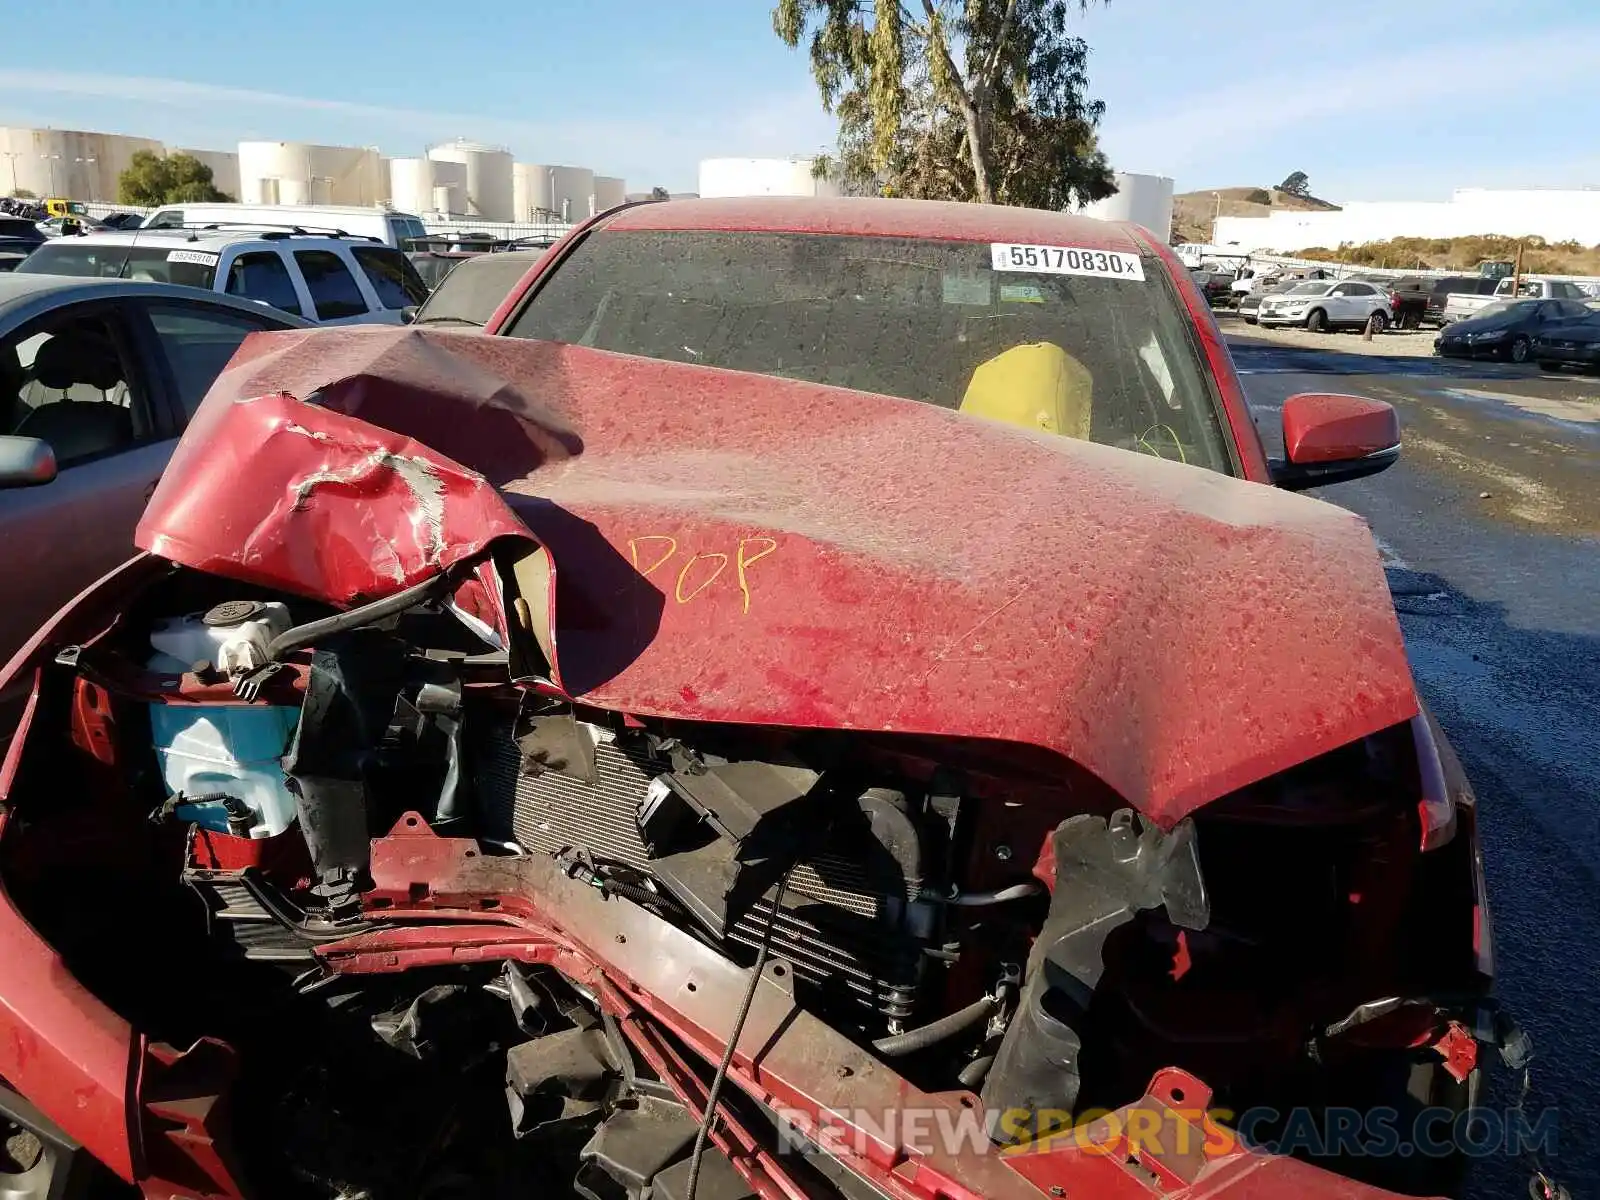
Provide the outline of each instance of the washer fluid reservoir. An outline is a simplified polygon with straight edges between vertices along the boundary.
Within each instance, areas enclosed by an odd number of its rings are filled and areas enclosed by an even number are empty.
[[[175,818],[215,831],[257,838],[272,836],[287,829],[295,813],[295,799],[288,789],[280,761],[298,721],[297,707],[250,703],[207,705],[157,703],[150,705],[152,741],[169,797],[177,800]],[[178,675],[205,662],[233,677],[266,663],[270,642],[293,624],[286,604],[232,600],[206,611],[158,620],[149,633],[153,654],[147,663],[152,671]]]

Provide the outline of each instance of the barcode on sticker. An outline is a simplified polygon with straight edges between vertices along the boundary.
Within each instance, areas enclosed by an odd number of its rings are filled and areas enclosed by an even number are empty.
[[[1145,277],[1139,256],[1111,251],[1074,247],[991,243],[992,270],[1007,272],[1031,272],[1120,279],[1142,282]]]
[[[218,264],[219,258],[217,254],[198,251],[184,250],[175,250],[168,253],[167,261],[171,263],[184,263],[214,267]]]

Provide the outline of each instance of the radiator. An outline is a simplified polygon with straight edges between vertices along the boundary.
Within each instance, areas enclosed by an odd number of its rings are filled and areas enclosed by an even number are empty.
[[[825,852],[795,866],[773,928],[770,953],[790,961],[801,983],[822,991],[831,1000],[847,1000],[897,1020],[912,1014],[922,972],[922,947],[887,915],[887,899],[863,863]],[[569,846],[649,872],[649,863],[636,823],[636,813],[652,777],[671,768],[633,745],[620,745],[604,730],[596,750],[596,781],[593,785],[550,772],[525,777],[510,725],[496,730],[478,750],[474,767],[476,792],[485,828],[515,841],[530,853],[551,854]],[[772,909],[769,898],[761,900],[734,926],[729,938],[751,948],[758,944]],[[897,911],[920,890],[921,880],[895,881],[906,893],[895,898]]]

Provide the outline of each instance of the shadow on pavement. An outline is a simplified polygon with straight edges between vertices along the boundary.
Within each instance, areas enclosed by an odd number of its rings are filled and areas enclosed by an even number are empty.
[[[1456,592],[1438,576],[1392,568],[1389,575],[1418,686],[1457,751],[1476,790],[1497,961],[1497,994],[1532,1037],[1535,1050],[1530,1117],[1551,1106],[1559,1110],[1557,1153],[1547,1166],[1573,1196],[1600,1195],[1600,1150],[1591,1133],[1600,1128],[1600,1100],[1593,1083],[1600,1075],[1600,1027],[1593,1018],[1600,947],[1600,824],[1593,806],[1600,778],[1600,638],[1512,626],[1500,604],[1476,602]],[[1474,1200],[1525,1195],[1528,1176],[1525,1164],[1496,1155],[1474,1163],[1462,1195]],[[1516,1100],[1515,1081],[1494,1057],[1481,1101],[1503,1115]]]

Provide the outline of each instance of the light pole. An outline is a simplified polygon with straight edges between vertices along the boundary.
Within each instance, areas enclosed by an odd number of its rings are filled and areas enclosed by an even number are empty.
[[[1212,240],[1214,244],[1217,240],[1217,227],[1220,220],[1220,212],[1222,201],[1222,197],[1220,192],[1213,192],[1212,194],[1216,202],[1214,217]]]
[[[50,186],[52,196],[57,195],[58,191],[56,180],[56,172],[55,163],[61,159],[63,155],[57,154],[40,154],[41,159],[46,160],[50,163]]]
[[[91,169],[88,174],[89,179],[88,198],[91,203],[96,202],[95,172]],[[93,168],[97,163],[97,158],[93,156],[77,157],[73,160],[75,164],[83,164]]]
[[[5,151],[0,153],[9,160],[11,180],[11,189],[9,194],[14,195],[18,188],[18,181],[16,165],[16,159],[20,156],[17,152]]]

